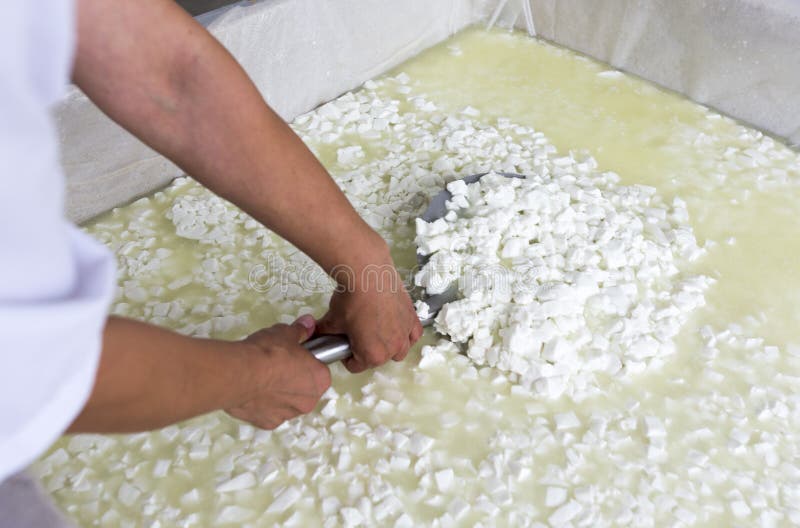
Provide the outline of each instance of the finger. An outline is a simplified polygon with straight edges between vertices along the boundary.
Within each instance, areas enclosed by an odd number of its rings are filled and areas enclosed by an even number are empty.
[[[315,396],[317,400],[329,389],[332,383],[332,379],[329,367],[326,365],[320,362],[320,368],[316,368],[311,370],[312,381],[316,391]]]
[[[409,334],[402,334],[395,340],[393,340],[393,346],[386,351],[390,354],[389,358],[395,361],[402,361],[408,354],[410,348],[413,344],[409,338]]]
[[[308,339],[313,331],[313,329],[309,329],[307,321],[302,321],[299,319],[290,325],[282,324],[273,325],[272,330],[274,337],[286,343],[301,343]]]
[[[394,355],[392,358],[393,361],[398,362],[402,361],[406,358],[408,354],[409,348],[405,348],[404,350]]]
[[[292,326],[298,327],[302,328],[303,332],[299,338],[297,342],[301,343],[308,339],[315,332],[316,322],[313,316],[309,314],[302,315],[294,322]]]
[[[248,336],[248,339],[258,341],[262,339],[269,339],[273,336],[275,331],[274,327],[266,327],[268,328],[263,328],[259,330]]]
[[[387,337],[383,335],[371,335],[360,343],[354,343],[353,353],[361,362],[367,368],[375,368],[384,364],[388,361],[395,355],[406,349],[408,345],[407,337],[400,336],[394,337]]]
[[[396,353],[392,356],[391,360],[398,362],[403,361],[407,356],[413,343],[409,336],[406,341],[403,347]]]
[[[421,324],[417,323],[412,330],[409,336],[409,339],[412,346],[420,339],[423,334],[424,330]]]
[[[350,357],[350,358],[343,360],[343,364],[348,371],[355,374],[360,373],[367,370],[367,366],[359,359],[354,356]]]

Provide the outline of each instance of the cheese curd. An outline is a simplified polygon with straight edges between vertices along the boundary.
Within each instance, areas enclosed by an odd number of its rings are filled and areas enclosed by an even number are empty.
[[[523,179],[491,172],[469,186],[462,180],[453,181],[446,187],[453,197],[446,203],[447,215],[430,223],[418,218],[416,240],[420,254],[430,257],[414,279],[429,294],[443,293],[455,282],[459,299],[443,306],[435,321],[436,330],[463,345],[468,356],[479,365],[487,365],[516,374],[515,381],[536,393],[554,398],[566,393],[579,400],[599,390],[597,373],[626,378],[674,353],[674,338],[694,308],[704,305],[704,292],[712,280],[679,272],[681,267],[703,255],[695,240],[684,201],[677,197],[667,206],[651,186],[622,186],[614,173],[598,171],[594,158],[548,157]]]

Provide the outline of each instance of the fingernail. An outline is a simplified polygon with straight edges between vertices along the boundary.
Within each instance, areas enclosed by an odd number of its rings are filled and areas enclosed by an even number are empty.
[[[316,322],[313,316],[309,314],[304,314],[298,318],[295,322],[300,324],[310,331],[314,330]]]

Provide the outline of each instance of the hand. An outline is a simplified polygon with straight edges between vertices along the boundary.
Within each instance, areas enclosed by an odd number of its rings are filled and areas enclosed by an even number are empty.
[[[374,274],[362,273],[364,280],[350,280],[351,287],[340,287],[332,296],[328,312],[317,324],[318,332],[326,334],[343,334],[348,336],[353,356],[344,361],[345,368],[354,373],[384,364],[390,359],[401,362],[406,356],[409,349],[421,336],[423,330],[408,294],[399,275],[392,264],[373,267]]]
[[[300,345],[314,333],[315,321],[310,315],[304,315],[291,325],[280,324],[258,331],[244,340],[242,344],[250,349],[252,356],[252,390],[242,402],[226,410],[230,415],[265,429],[274,429],[285,421],[312,411],[325,391],[331,386],[330,370]]]

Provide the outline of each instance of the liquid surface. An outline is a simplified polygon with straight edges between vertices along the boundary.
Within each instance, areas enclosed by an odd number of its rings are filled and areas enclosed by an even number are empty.
[[[796,153],[772,140],[688,101],[572,53],[517,34],[469,30],[428,51],[348,98],[360,108],[354,122],[319,109],[294,124],[367,220],[389,239],[399,266],[414,265],[413,219],[448,179],[492,169],[522,169],[509,154],[516,146],[529,153],[532,130],[542,132],[561,154],[584,150],[626,184],[651,184],[667,201],[678,196],[688,203],[692,228],[709,250],[693,271],[718,279],[706,295],[708,303],[683,327],[676,355],[625,385],[609,380],[605,393],[578,403],[568,399],[548,401],[517,391],[504,375],[490,368],[478,369],[458,353],[422,362],[418,345],[405,362],[355,376],[334,365],[334,389],[315,412],[270,432],[260,432],[218,413],[152,433],[115,437],[81,436],[63,439],[34,467],[59,505],[82,526],[341,525],[363,521],[368,525],[523,526],[538,521],[546,525],[619,526],[795,524],[799,523],[800,369],[800,228],[800,161]],[[198,335],[237,339],[263,326],[310,311],[322,316],[330,285],[316,274],[314,294],[303,271],[315,269],[303,255],[191,181],[181,180],[165,190],[98,219],[86,229],[118,253],[121,292],[113,311]],[[447,118],[469,122],[451,126],[485,142],[465,149],[448,142]],[[362,154],[341,151],[360,144]],[[429,331],[423,342],[438,339]]]

